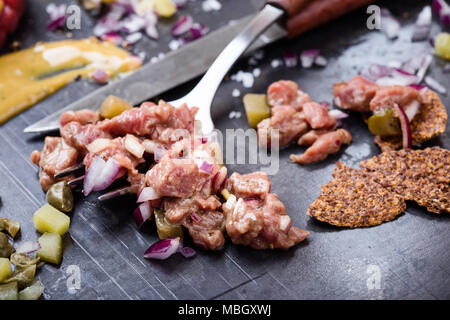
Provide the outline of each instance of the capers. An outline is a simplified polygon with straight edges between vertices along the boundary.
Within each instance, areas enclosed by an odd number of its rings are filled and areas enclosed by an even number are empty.
[[[52,185],[48,191],[46,197],[49,204],[55,208],[59,210],[67,213],[73,211],[74,200],[71,188],[68,186],[66,181],[61,181]]]
[[[9,258],[15,251],[14,247],[8,242],[8,238],[7,235],[2,232],[0,232],[0,257],[3,258]]]
[[[385,110],[378,112],[371,116],[368,120],[368,126],[370,131],[374,134],[382,137],[387,136],[401,135],[401,130],[399,122],[399,118],[395,117],[394,113],[392,109],[385,109]]]
[[[177,225],[171,224],[166,221],[164,212],[161,210],[156,209],[154,210],[155,216],[155,221],[157,229],[157,232],[160,239],[164,239],[170,237],[179,237],[183,238],[183,230],[181,225]]]

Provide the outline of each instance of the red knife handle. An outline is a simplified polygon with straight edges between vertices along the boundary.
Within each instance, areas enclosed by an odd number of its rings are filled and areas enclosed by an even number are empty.
[[[365,5],[375,2],[375,0],[315,0],[302,9],[301,7],[296,15],[290,15],[287,24],[287,28],[290,38],[294,37],[318,26],[328,22],[347,13]],[[284,1],[280,0],[280,2],[302,2],[300,1]]]
[[[287,13],[288,17],[292,17],[296,15],[301,12],[302,9],[308,4],[314,0],[267,0],[266,3],[280,8],[284,10]]]

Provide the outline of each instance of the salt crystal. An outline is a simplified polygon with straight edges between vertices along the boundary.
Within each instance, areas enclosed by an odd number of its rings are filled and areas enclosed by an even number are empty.
[[[275,59],[271,61],[271,64],[272,68],[276,68],[280,66],[281,66],[282,63],[280,59]]]
[[[258,77],[261,75],[261,69],[257,68],[256,67],[253,71],[253,76],[257,78]]]
[[[172,49],[172,51],[176,50],[181,47],[181,43],[180,40],[176,39],[172,40],[171,40],[168,45],[171,51]]]
[[[222,8],[222,4],[219,1],[215,0],[204,0],[202,3],[202,7],[203,11],[208,12],[213,11],[217,11],[221,9]]]
[[[235,97],[239,97],[240,95],[240,91],[238,89],[234,89],[232,92],[232,96]]]

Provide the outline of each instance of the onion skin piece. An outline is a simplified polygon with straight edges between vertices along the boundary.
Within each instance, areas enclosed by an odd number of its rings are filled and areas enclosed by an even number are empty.
[[[394,108],[395,112],[398,117],[399,118],[402,132],[402,142],[403,148],[408,149],[406,148],[411,148],[411,138],[410,125],[409,120],[403,108],[396,104],[394,104]]]

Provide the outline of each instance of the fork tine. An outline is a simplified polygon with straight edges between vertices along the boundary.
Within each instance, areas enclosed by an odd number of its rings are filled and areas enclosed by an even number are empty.
[[[56,179],[64,177],[74,173],[79,170],[83,168],[84,168],[84,164],[82,162],[73,166],[63,170],[55,174],[54,177]]]
[[[102,195],[98,197],[98,200],[101,201],[109,200],[110,199],[121,196],[130,192],[131,188],[131,186],[127,186],[125,187],[113,190]]]
[[[79,185],[83,183],[84,179],[85,176],[83,174],[82,176],[75,178],[67,182],[68,186],[73,187]]]

